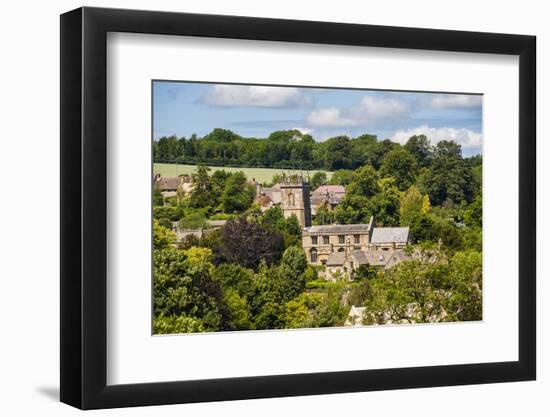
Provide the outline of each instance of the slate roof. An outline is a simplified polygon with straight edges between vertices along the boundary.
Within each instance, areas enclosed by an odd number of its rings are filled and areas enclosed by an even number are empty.
[[[349,256],[357,265],[365,265],[369,264],[369,260],[367,254],[367,253],[360,251],[352,251]]]
[[[327,260],[327,266],[339,266],[343,265],[346,260],[345,252],[332,252]],[[349,253],[349,258],[353,260],[356,265],[365,265],[369,263],[368,258],[366,253],[361,251],[353,251]]]
[[[407,243],[409,238],[409,227],[375,227],[373,230],[370,243],[376,244],[389,243]]]
[[[368,264],[374,266],[385,266],[390,260],[394,255],[396,251],[389,251],[378,250],[374,251],[370,251],[366,252],[366,256],[368,260]]]
[[[370,228],[370,224],[348,224],[346,225],[321,225],[313,226],[305,228],[305,231],[311,233],[320,233],[335,234],[358,233],[364,233],[369,232]]]
[[[393,259],[396,264],[404,260],[411,259],[411,257],[407,255],[401,250],[394,250],[390,251],[378,250],[372,251],[365,251],[367,252],[359,251],[353,251],[349,254],[349,258],[357,265],[366,265],[386,267],[391,260]],[[345,252],[332,252],[329,257],[326,264],[328,266],[342,266],[346,260]]]
[[[345,261],[345,252],[332,252],[327,260],[326,266],[342,266]]]

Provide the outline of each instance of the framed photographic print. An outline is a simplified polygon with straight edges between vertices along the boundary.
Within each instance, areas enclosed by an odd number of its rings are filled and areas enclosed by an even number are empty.
[[[79,8],[61,17],[61,401],[85,409],[533,380],[536,374],[535,259],[536,235],[535,154],[535,37],[528,36],[242,17],[92,8]]]

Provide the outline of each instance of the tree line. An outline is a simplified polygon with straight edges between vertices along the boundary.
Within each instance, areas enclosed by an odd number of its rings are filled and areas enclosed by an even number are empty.
[[[311,135],[294,130],[275,131],[266,138],[243,137],[227,129],[216,128],[202,138],[194,134],[189,137],[164,136],[154,141],[153,154],[155,162],[201,164],[217,166],[234,166],[297,169],[313,169],[333,171],[341,169],[354,170],[366,164],[372,165],[375,169],[379,169],[387,153],[402,146],[388,139],[379,140],[376,135],[366,134],[353,138],[343,135],[336,136],[321,142],[316,142]],[[420,135],[413,138],[407,149],[418,162],[420,168],[428,166],[433,152],[426,143],[426,136]]]

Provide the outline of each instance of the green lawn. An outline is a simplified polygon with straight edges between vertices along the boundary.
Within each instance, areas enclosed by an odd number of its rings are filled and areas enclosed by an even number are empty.
[[[229,172],[243,171],[249,180],[253,178],[260,182],[270,182],[275,174],[279,174],[284,171],[282,169],[268,168],[257,168],[235,167],[221,167],[217,166],[215,167],[211,166],[212,171],[219,169],[222,169]],[[166,164],[168,163],[154,163],[154,173],[159,174],[164,177],[172,177],[184,174],[191,174],[196,169],[196,165]],[[325,171],[329,180],[332,175],[332,172]],[[316,171],[312,171],[309,171],[310,178]],[[287,174],[290,170],[284,170]]]

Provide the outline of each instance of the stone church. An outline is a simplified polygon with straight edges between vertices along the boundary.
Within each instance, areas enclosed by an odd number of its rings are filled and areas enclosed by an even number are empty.
[[[373,216],[367,224],[350,224],[312,225],[312,209],[327,202],[336,206],[344,196],[345,190],[342,186],[321,186],[321,191],[310,193],[309,178],[300,174],[289,175],[283,174],[280,182],[271,187],[265,187],[254,181],[256,189],[256,200],[263,212],[273,206],[280,206],[285,217],[296,216],[302,228],[302,247],[310,264],[315,265],[324,265],[326,269],[326,278],[330,280],[338,276],[343,276],[350,279],[353,271],[363,265],[370,265],[387,269],[404,260],[411,257],[403,251],[410,241],[409,227],[376,227]]]
[[[302,228],[306,228],[311,226],[312,222],[309,179],[305,176],[301,174],[290,174],[292,175],[283,174],[280,182],[271,187],[264,187],[260,184],[254,181],[256,186],[256,200],[260,205],[262,212],[274,206],[280,206],[286,219],[295,214]]]

